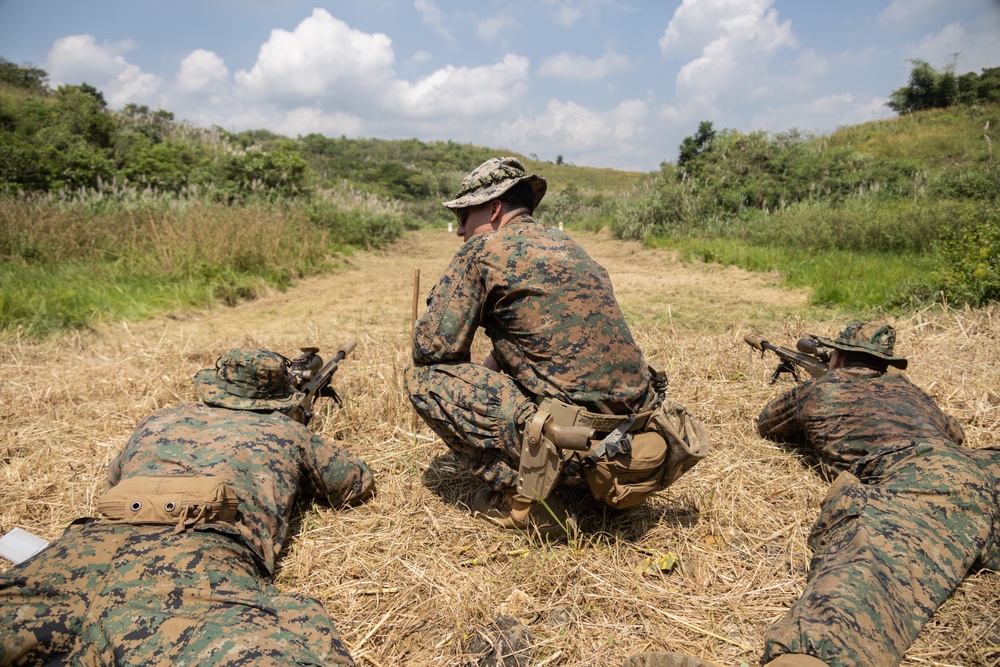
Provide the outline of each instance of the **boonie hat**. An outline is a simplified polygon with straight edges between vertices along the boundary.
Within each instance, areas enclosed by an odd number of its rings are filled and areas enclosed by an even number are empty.
[[[842,350],[866,353],[885,360],[891,365],[900,369],[905,369],[908,363],[905,358],[894,356],[895,332],[894,327],[886,323],[876,322],[855,321],[849,324],[835,339],[831,339],[813,335],[811,337],[826,346]]]
[[[203,402],[209,405],[248,410],[279,410],[295,406],[304,395],[293,388],[288,359],[278,353],[259,349],[233,349],[220,356],[214,368],[203,369],[194,376],[195,385]]]
[[[528,175],[522,162],[514,157],[501,157],[488,160],[472,171],[463,179],[459,191],[454,199],[443,203],[444,206],[454,211],[494,200],[521,182],[528,182],[533,193],[532,213],[543,198],[547,188],[547,182],[543,177],[536,174]]]

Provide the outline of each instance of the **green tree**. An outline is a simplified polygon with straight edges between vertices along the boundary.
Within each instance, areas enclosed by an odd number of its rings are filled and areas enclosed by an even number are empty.
[[[940,73],[924,61],[917,59],[909,60],[913,65],[907,85],[892,92],[886,106],[900,114],[936,108],[945,108],[958,103],[971,104],[980,101],[1000,101],[1000,68],[984,68],[979,76],[971,72],[956,76],[954,63],[950,64]]]
[[[686,136],[679,147],[677,166],[684,171],[691,171],[698,158],[711,147],[716,135],[712,122],[708,121],[700,121],[696,135]]]
[[[938,105],[938,83],[940,76],[936,70],[925,61],[917,59],[908,60],[913,66],[910,73],[907,85],[892,92],[887,106],[899,114],[934,108]]]
[[[0,57],[0,82],[37,94],[43,95],[48,92],[48,75],[45,70],[29,66],[20,66]]]
[[[239,191],[245,193],[259,193],[281,195],[294,195],[304,191],[304,177],[307,163],[303,157],[293,150],[283,147],[272,151],[248,150],[242,154],[233,156],[226,169],[227,180]]]

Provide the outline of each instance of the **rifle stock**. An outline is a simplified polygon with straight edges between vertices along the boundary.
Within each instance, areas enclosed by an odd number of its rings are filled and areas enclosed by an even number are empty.
[[[763,357],[764,351],[771,351],[780,359],[779,364],[772,375],[770,383],[775,383],[782,373],[790,373],[796,381],[799,381],[797,368],[803,369],[812,377],[820,377],[826,374],[828,370],[829,352],[810,337],[800,338],[796,345],[798,351],[775,345],[759,335],[748,334],[743,337],[745,342],[761,352]]]
[[[324,364],[322,358],[318,353],[318,348],[312,347],[301,348],[302,353],[291,361],[290,369],[296,389],[303,394],[301,401],[285,413],[306,426],[313,416],[313,408],[316,398],[323,396],[332,398],[337,405],[342,405],[342,400],[330,383],[339,366],[340,362],[354,350],[357,344],[356,339],[350,339],[337,350],[332,360]]]

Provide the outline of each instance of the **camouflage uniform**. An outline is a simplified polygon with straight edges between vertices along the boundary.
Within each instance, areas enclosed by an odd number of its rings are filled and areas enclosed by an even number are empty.
[[[929,396],[903,377],[866,368],[849,367],[830,371],[826,376],[805,382],[767,404],[759,418],[759,433],[766,438],[804,445],[817,455],[828,472],[841,472],[829,491],[808,542],[814,551],[807,587],[788,613],[767,632],[764,662],[786,654],[808,654],[830,665],[896,666],[927,621],[973,567],[1000,568],[1000,452],[963,447],[964,433],[956,420],[940,410]],[[850,326],[833,347],[865,351],[862,347],[841,347],[852,331]],[[889,327],[886,349],[890,356],[895,336]]]
[[[512,489],[517,482],[521,432],[542,398],[551,397],[603,414],[626,414],[643,410],[655,400],[646,363],[631,334],[617,302],[608,273],[566,234],[537,222],[528,214],[516,215],[499,229],[467,239],[428,298],[427,310],[415,326],[413,365],[406,373],[406,388],[418,413],[467,466],[495,490]],[[507,157],[487,162],[465,179],[460,197],[444,205],[454,208],[472,206],[497,197],[514,183],[525,181],[532,185],[536,205],[544,191],[544,179],[519,171],[520,163]],[[470,348],[478,327],[482,326],[493,345],[492,355],[503,372],[497,373],[471,361]],[[564,474],[576,478],[570,464]]]
[[[238,515],[233,523],[202,523],[191,528],[90,519],[77,520],[60,539],[33,558],[0,576],[0,665],[86,664],[185,665],[303,665],[354,664],[327,613],[318,601],[299,595],[283,594],[266,581],[273,575],[277,556],[285,541],[289,519],[297,496],[313,497],[336,506],[367,497],[374,489],[369,466],[325,442],[302,425],[274,410],[295,403],[297,395],[281,382],[287,371],[283,358],[270,352],[235,350],[223,356],[217,380],[215,370],[198,374],[203,403],[185,404],[154,413],[142,421],[108,470],[107,489],[128,478],[153,475],[205,475],[222,478],[238,496]],[[240,386],[240,368],[250,368],[267,382]],[[271,362],[272,377],[259,371]]]

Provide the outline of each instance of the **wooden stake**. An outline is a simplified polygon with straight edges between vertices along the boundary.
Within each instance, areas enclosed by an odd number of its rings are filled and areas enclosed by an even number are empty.
[[[420,286],[420,268],[415,267],[413,271],[413,283],[412,306],[411,329],[411,338],[415,331],[415,324],[418,318],[419,284]]]
[[[411,323],[411,346],[412,340],[415,334],[415,325],[418,318],[418,308],[420,285],[420,269],[414,266],[413,275],[413,287],[412,300]],[[415,441],[418,422],[418,414],[414,406],[411,417],[411,430]]]

